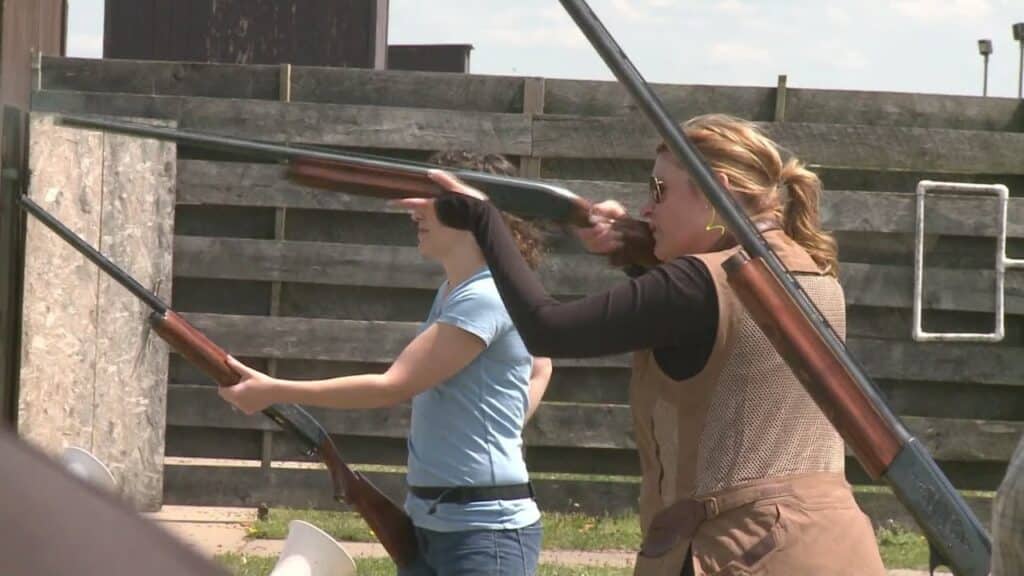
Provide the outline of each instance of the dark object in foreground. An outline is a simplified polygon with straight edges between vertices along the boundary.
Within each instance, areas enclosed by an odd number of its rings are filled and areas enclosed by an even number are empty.
[[[155,576],[226,576],[226,572],[206,560],[185,545],[114,497],[74,477],[62,466],[20,440],[6,428],[0,425],[0,460],[3,464],[3,480],[0,484],[0,574],[20,575],[71,574],[86,576],[134,576],[144,574]]]
[[[743,207],[723,188],[695,146],[668,114],[661,102],[584,0],[559,0],[662,137],[667,147],[690,173],[744,251],[725,263],[730,283],[747,310],[854,453],[872,479],[884,479],[921,526],[931,545],[931,565],[946,564],[959,576],[984,576],[988,574],[992,542],[982,526],[921,444],[902,425],[840,339],[745,214]]]
[[[346,503],[361,515],[398,566],[406,566],[416,557],[417,546],[412,522],[403,510],[358,472],[353,471],[342,459],[331,437],[306,410],[294,404],[274,404],[262,412],[283,429],[292,433],[301,441],[309,455],[317,454],[328,468],[336,500]],[[226,363],[227,353],[170,308],[160,299],[28,197],[19,195],[17,199],[21,206],[153,310],[149,320],[154,331],[176,351],[223,387],[237,384],[241,377]]]

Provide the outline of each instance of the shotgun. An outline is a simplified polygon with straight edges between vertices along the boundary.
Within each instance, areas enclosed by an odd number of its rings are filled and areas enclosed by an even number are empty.
[[[180,144],[278,162],[287,163],[287,177],[305,185],[353,194],[393,199],[416,197],[433,198],[444,192],[428,176],[428,170],[442,168],[436,165],[352,152],[342,152],[307,146],[275,144],[202,132],[154,126],[127,121],[79,115],[56,115],[56,123],[73,127],[99,130],[175,142]],[[591,226],[591,203],[563,187],[540,181],[472,171],[445,169],[485,193],[498,208],[525,219],[546,219],[583,228]],[[615,219],[613,227],[623,234],[623,247],[616,253],[608,256],[615,265],[655,266],[657,261],[653,254],[653,241],[647,223],[631,218]]]
[[[873,480],[884,479],[920,525],[930,544],[930,568],[945,564],[958,576],[987,576],[992,547],[987,532],[927,452],[890,410],[877,390],[827,321],[755,228],[738,202],[723,188],[695,146],[667,113],[662,103],[588,5],[585,0],[560,0],[562,5],[659,133],[670,150],[691,174],[743,250],[724,264],[731,286],[752,317],[850,447]]]
[[[335,500],[349,505],[362,516],[396,564],[401,567],[409,565],[415,558],[417,547],[413,525],[408,515],[359,472],[351,469],[342,459],[334,441],[318,421],[302,407],[291,404],[274,404],[262,411],[265,415],[298,438],[308,455],[318,455],[329,471]],[[226,362],[228,354],[155,295],[26,195],[16,194],[19,205],[152,309],[149,322],[155,332],[177,352],[223,387],[237,384],[241,378]]]

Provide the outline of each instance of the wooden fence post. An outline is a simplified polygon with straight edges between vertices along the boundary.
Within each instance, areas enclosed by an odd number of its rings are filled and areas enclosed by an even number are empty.
[[[774,117],[775,122],[785,122],[787,90],[787,75],[781,74],[783,75],[778,75],[777,84]]]
[[[523,114],[531,117],[535,114],[542,114],[544,110],[545,90],[545,78],[524,78],[523,93]],[[531,155],[520,157],[520,176],[527,178],[539,178],[541,170],[541,158],[533,156],[531,150]]]

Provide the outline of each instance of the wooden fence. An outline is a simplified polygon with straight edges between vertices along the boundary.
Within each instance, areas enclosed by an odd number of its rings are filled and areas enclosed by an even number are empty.
[[[1007,338],[1000,344],[913,343],[910,338],[915,184],[922,179],[1004,183],[1018,194],[1024,187],[1024,106],[1010,99],[765,88],[660,85],[657,90],[678,119],[706,112],[725,112],[762,122],[769,133],[815,167],[825,182],[823,224],[838,235],[849,314],[849,346],[913,433],[922,439],[959,489],[994,490],[1024,426],[1024,273],[1009,272],[1006,279]],[[519,162],[523,175],[557,180],[590,199],[616,198],[635,209],[643,200],[656,137],[616,83],[533,78],[290,67],[45,59],[33,110],[172,118],[181,126],[247,137],[375,151],[418,160],[436,149],[463,148],[506,154]],[[280,168],[179,147],[173,303],[212,338],[256,366],[284,377],[307,378],[383,369],[424,318],[442,273],[416,255],[414,230],[405,217],[375,200],[301,188],[282,178]],[[165,474],[165,502],[183,504],[333,506],[323,471],[282,463],[306,460],[269,420],[233,413],[200,373],[172,357],[168,406],[167,457],[232,459],[196,462],[170,459]],[[636,503],[638,473],[627,403],[627,357],[558,361],[549,392],[526,433],[527,457],[544,508],[604,512],[631,510]],[[982,332],[992,328],[995,202],[989,199],[939,198],[927,202],[926,329]],[[405,464],[409,409],[405,406],[384,410],[315,412],[353,463],[394,466]],[[542,277],[552,293],[569,296],[593,292],[620,277],[565,237],[555,236]],[[875,520],[908,518],[886,491],[862,491],[857,497]],[[1024,199],[1010,200],[1010,254],[1024,254]],[[371,474],[396,496],[404,491],[401,471],[381,467]],[[868,479],[851,457],[847,475],[857,484]],[[989,498],[970,498],[987,523]]]

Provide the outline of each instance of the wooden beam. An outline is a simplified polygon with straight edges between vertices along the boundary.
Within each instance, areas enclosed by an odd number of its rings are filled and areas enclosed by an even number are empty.
[[[785,122],[761,125],[767,134],[802,160],[815,166],[904,171],[932,171],[949,173],[1024,174],[1024,133],[951,130],[885,126],[874,126]],[[651,159],[660,139],[652,127],[632,116],[596,117],[541,115],[534,118],[533,154],[544,158]]]
[[[178,202],[186,204],[209,204],[241,206],[281,207],[368,212],[400,212],[379,199],[338,192],[313,189],[290,182],[279,165],[216,162],[197,160],[179,161],[178,184]],[[915,196],[907,193],[848,190],[825,190],[821,200],[822,227],[835,231],[856,231],[886,233],[913,233],[915,229]],[[927,200],[925,217],[927,234],[993,237],[996,232],[996,202],[991,198],[937,196]],[[622,203],[634,214],[638,214],[646,198],[646,183],[577,180],[550,180],[555,184],[563,186],[591,201],[614,199]],[[1008,238],[1024,238],[1024,199],[1012,198],[1009,203],[1007,222]]]
[[[629,406],[620,404],[572,404],[543,402],[524,431],[524,440],[527,446],[606,450],[635,450],[632,436],[632,421]],[[903,421],[912,434],[919,438],[936,460],[974,462],[1008,462],[1024,429],[1024,422],[992,421],[939,418],[904,417]],[[217,395],[213,386],[173,385],[169,389],[168,426],[211,428],[277,430],[276,424],[261,415],[246,416],[234,410]],[[410,408],[407,403],[396,407],[370,410],[327,410],[310,408],[311,413],[317,418],[329,433],[398,439],[407,437],[410,424]]]
[[[787,96],[787,75],[778,75],[775,100],[775,107],[773,119],[776,122],[783,122],[786,118]]]
[[[535,115],[544,113],[544,92],[545,80],[541,78],[527,78],[524,83],[523,90],[523,113],[531,118]],[[519,176],[526,178],[539,178],[541,171],[541,159],[530,155],[525,155],[520,158]]]
[[[293,66],[293,101],[341,104],[387,106],[514,113],[523,111],[523,77],[493,76],[428,72],[390,71],[338,68]],[[42,71],[43,91],[83,92],[274,100],[278,99],[277,66],[224,64],[44,57]]]
[[[468,149],[518,156],[531,153],[531,119],[521,114],[512,114],[373,106],[359,106],[214,98],[187,98],[172,96],[120,95],[115,99],[104,93],[42,91],[33,95],[33,110],[53,112],[168,118],[177,120],[180,128],[258,140],[340,146],[417,150]],[[293,101],[298,98],[296,85],[292,94]]]
[[[175,275],[181,277],[300,282],[322,284],[428,289],[436,288],[442,279],[441,271],[433,264],[423,259],[415,248],[403,246],[376,246],[321,242],[303,242],[178,236],[175,242]],[[853,263],[841,263],[840,276],[849,305],[907,308],[911,306],[913,272],[911,267]],[[994,272],[984,270],[925,269],[925,309],[991,312],[994,308]],[[578,295],[596,292],[622,281],[622,275],[596,256],[583,254],[551,254],[545,258],[540,269],[541,280],[551,293],[565,295]],[[1008,314],[1024,314],[1024,278],[1010,274],[1006,280],[1005,306]]]
[[[996,130],[1019,131],[1021,127],[1019,101],[1015,99],[886,92],[839,90],[797,89],[789,87],[786,92],[790,110],[786,113],[786,121],[806,123],[904,126],[966,130]],[[672,116],[681,121],[700,114],[721,112],[753,120],[772,121],[775,108],[776,89],[763,87],[713,86],[652,84]],[[579,80],[547,79],[547,113],[592,116],[634,115],[638,110],[627,92],[616,82]]]

